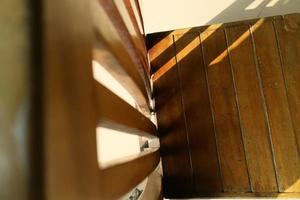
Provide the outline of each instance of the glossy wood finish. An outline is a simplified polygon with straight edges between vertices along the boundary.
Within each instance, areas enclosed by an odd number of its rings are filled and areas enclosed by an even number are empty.
[[[174,36],[174,41],[176,53],[175,56],[178,64],[173,68],[177,68],[178,75],[178,81],[180,85],[181,95],[181,102],[183,109],[186,126],[186,135],[189,147],[190,155],[192,166],[194,190],[198,193],[205,192],[211,192],[213,187],[215,191],[221,191],[222,187],[217,156],[217,151],[215,139],[213,121],[206,80],[206,74],[203,61],[199,35],[194,33],[189,33],[178,39],[179,36]],[[188,44],[188,48],[184,48],[186,44]],[[199,121],[198,119],[204,119]]]
[[[284,196],[299,197],[300,187],[299,158],[299,132],[297,127],[300,123],[297,111],[300,107],[298,101],[299,89],[297,80],[300,75],[298,68],[300,64],[299,27],[300,20],[298,14],[281,17],[272,17],[263,19],[179,30],[149,35],[147,40],[152,67],[157,110],[159,134],[161,135],[162,160],[166,183],[181,173],[181,180],[188,179],[192,184],[192,190],[187,190],[182,186],[180,181],[175,184],[164,185],[164,196],[178,198],[182,196],[178,188],[182,189],[185,197],[236,197],[240,196],[255,197],[280,197]],[[180,158],[181,165],[173,163]],[[188,150],[180,148],[183,144]],[[179,151],[182,157],[177,157]]]
[[[136,39],[136,35],[140,33],[135,32],[134,28],[132,27],[134,22],[131,21],[128,12],[128,10],[123,10],[127,8],[122,7],[123,4],[124,6],[124,1],[118,2],[117,0],[116,2],[107,0],[99,0],[100,3],[112,23],[116,29],[116,30],[121,37],[122,42],[125,44],[127,51],[131,58],[134,62],[145,82],[145,87],[149,87],[149,81],[150,80],[145,78],[150,76],[149,72],[149,68],[146,62],[146,58],[142,57],[141,56],[141,50],[139,46],[139,45],[143,45],[145,44],[139,43]],[[143,52],[145,56],[145,54],[147,53]]]
[[[212,34],[210,30],[202,32],[200,37],[204,40],[203,45],[203,53],[205,60],[208,79],[208,84],[210,88],[211,100],[214,115],[216,139],[220,161],[220,168],[223,179],[223,191],[250,191],[250,187],[243,143],[235,93],[235,87],[234,87],[230,61],[228,56],[224,57],[222,60],[214,61],[222,52],[226,52],[227,44],[224,29],[218,29]]]
[[[243,135],[245,143],[245,149],[247,157],[252,190],[258,192],[277,191],[275,171],[273,163],[272,147],[269,140],[269,123],[267,120],[265,115],[266,111],[264,107],[264,101],[261,92],[260,80],[257,73],[255,58],[253,52],[253,47],[251,38],[251,34],[247,26],[239,26],[237,27],[228,28],[228,40],[229,44],[234,44],[241,35],[245,33],[244,41],[231,50],[230,51],[230,56],[232,64],[234,78],[236,86],[236,92],[238,100],[238,104]]]
[[[272,21],[267,21],[257,28],[253,35],[258,62],[258,66],[262,82],[263,91],[266,102],[270,127],[274,149],[274,158],[276,162],[276,168],[278,175],[278,186],[280,192],[299,192],[300,182],[298,181],[300,173],[300,159],[290,159],[299,157],[296,137],[294,131],[293,125],[290,113],[290,109],[287,97],[287,92],[285,89],[285,83],[280,60],[280,55],[278,51],[275,32]],[[254,24],[253,28],[256,28]]]
[[[146,60],[145,48],[143,53],[139,53],[141,48],[137,49],[134,45],[133,39],[118,9],[113,1],[101,1],[102,5],[98,0],[93,0],[91,4],[93,15],[93,25],[95,33],[94,44],[94,59],[102,65],[122,84],[135,99],[140,107],[147,113],[149,114],[151,109],[149,105],[151,97],[151,90],[148,70],[138,54],[144,54],[144,60]],[[141,41],[143,38],[137,38],[137,33],[135,33],[135,40]],[[107,62],[113,62],[119,64],[107,65]],[[128,23],[132,25],[130,18],[126,18]],[[123,11],[127,15],[127,11],[124,7]],[[142,37],[140,32],[138,36]],[[123,2],[121,2],[123,6]]]
[[[134,134],[147,137],[152,137],[156,136],[156,126],[150,120],[137,110],[128,104],[109,90],[103,86],[99,83],[95,81],[95,91],[97,99],[96,106],[97,104],[97,115],[98,125],[103,127],[112,128],[115,130],[125,131],[130,134]]]
[[[174,67],[165,74],[167,75],[154,82],[154,87],[155,89],[154,94],[156,101],[157,115],[162,117],[158,117],[159,139],[160,137],[161,148],[160,152],[164,159],[162,160],[164,173],[163,182],[164,195],[170,195],[176,197],[186,197],[193,191],[192,178],[192,172],[190,160],[188,141],[185,132],[184,112],[183,114],[180,90],[178,79],[177,69]],[[171,61],[172,65],[176,66],[176,59],[173,57]],[[173,48],[172,54],[170,56],[175,54],[175,50],[171,40],[171,44]],[[175,123],[177,127],[173,127]],[[181,168],[178,168],[179,164]]]
[[[300,16],[295,14],[296,15],[288,15],[283,17],[283,19],[274,20],[274,24],[276,32],[276,36],[278,44],[280,50],[280,54],[283,72],[289,105],[291,115],[294,129],[298,145],[298,152],[300,152],[300,109],[299,105],[300,95],[299,91],[300,85],[300,71],[299,67],[300,59],[300,33],[299,35],[300,29],[299,24]]]

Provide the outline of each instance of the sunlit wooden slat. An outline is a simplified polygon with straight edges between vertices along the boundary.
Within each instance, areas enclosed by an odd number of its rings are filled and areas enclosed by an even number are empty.
[[[156,126],[146,117],[137,110],[131,106],[100,84],[95,81],[96,94],[97,102],[98,118],[101,126],[114,129],[124,131],[133,134],[144,136],[152,137],[156,135]]]
[[[140,55],[134,43],[134,41],[128,30],[124,21],[114,1],[103,0],[99,0],[99,2],[103,9],[104,10],[113,26],[121,38],[121,42],[125,47],[127,52],[131,58],[137,69],[142,77],[150,97],[150,83],[149,78],[150,74],[149,73],[149,69],[147,63],[145,63],[143,58]],[[97,23],[99,23],[99,26],[103,26],[98,20]]]
[[[97,39],[94,43],[93,54],[93,60],[97,62],[113,76],[128,92],[134,99],[139,106],[143,113],[149,115],[150,113],[149,101],[146,89],[142,80],[136,70],[132,67],[133,65],[128,58],[126,58],[126,52],[123,48],[124,55],[122,52],[122,49],[114,49],[115,47],[107,44],[101,36],[101,39],[99,34]]]
[[[150,174],[157,166],[160,160],[159,151],[156,150],[145,154],[131,161],[113,166],[109,168],[100,171],[100,188],[99,188],[101,195],[101,199],[117,199],[121,197],[127,193],[132,189]]]

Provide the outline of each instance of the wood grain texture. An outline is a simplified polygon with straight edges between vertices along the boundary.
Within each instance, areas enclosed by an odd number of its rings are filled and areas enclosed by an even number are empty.
[[[274,168],[273,157],[269,137],[268,122],[266,121],[265,114],[259,81],[259,78],[256,69],[256,64],[254,60],[253,49],[250,32],[247,26],[238,26],[236,27],[228,28],[227,32],[229,45],[234,45],[235,42],[238,42],[238,38],[244,34],[244,39],[233,48],[230,51],[230,55],[232,63],[234,78],[238,97],[241,120],[241,124],[245,143],[245,148],[248,160],[249,173],[251,181],[252,190],[255,192],[277,191],[277,186]]]
[[[276,37],[272,21],[267,21],[258,27],[254,24],[253,28],[257,30],[254,33],[255,48],[257,56],[260,73],[263,84],[263,90],[266,102],[271,131],[272,141],[274,148],[274,155],[278,177],[279,192],[299,192],[300,186],[300,182],[297,182],[300,176],[300,166],[297,142],[294,131],[285,87],[285,83],[282,71],[278,48],[277,47]]]
[[[195,192],[197,193],[215,191],[222,191],[222,187],[219,169],[217,151],[216,147],[213,123],[212,114],[210,107],[210,104],[203,60],[201,56],[202,51],[200,44],[200,38],[198,33],[190,33],[182,36],[174,36],[175,46],[176,52],[175,56],[177,63],[183,110],[185,115],[186,130],[188,139],[193,173]],[[182,37],[179,39],[175,37]]]
[[[95,102],[94,89],[94,83],[91,63],[92,57],[91,53],[92,45],[92,29],[90,12],[88,3],[84,1],[73,1],[45,0],[43,3],[43,31],[43,47],[42,51],[43,81],[42,85],[43,103],[43,127],[44,161],[44,177],[45,197],[50,200],[67,199],[95,199],[99,197],[99,172],[97,160],[96,139],[96,112],[94,108]]]
[[[137,110],[128,104],[109,90],[103,86],[99,83],[95,81],[95,89],[97,101],[96,106],[97,104],[97,118],[100,126],[114,129],[115,130],[125,131],[130,134],[134,134],[146,137],[154,137],[157,135],[156,131],[156,127],[150,120]]]
[[[157,117],[159,134],[161,146],[162,165],[164,173],[163,180],[163,192],[165,197],[189,197],[192,193],[193,188],[192,181],[192,176],[190,158],[186,133],[186,129],[184,119],[184,115],[182,107],[180,89],[175,57],[172,57],[172,63],[169,63],[173,66],[162,76],[154,82],[154,96],[156,100]],[[173,51],[170,56],[175,55],[175,50],[173,44],[173,40],[165,41],[165,42],[173,46]]]
[[[203,43],[204,50],[203,54],[205,59],[208,76],[208,83],[211,95],[211,99],[213,108],[213,113],[215,120],[216,138],[220,161],[221,174],[223,178],[223,191],[250,191],[249,179],[244,150],[244,146],[241,132],[239,116],[236,99],[236,95],[232,77],[231,68],[228,55],[219,60],[215,60],[222,52],[226,51],[227,47],[224,29],[217,29],[213,34],[209,31],[204,31],[202,34],[202,38],[207,38]],[[210,37],[206,36],[209,34],[211,35]]]
[[[275,26],[277,33],[277,37],[282,63],[283,72],[285,80],[288,98],[292,120],[298,144],[298,152],[300,152],[300,105],[300,95],[299,91],[300,85],[300,71],[299,67],[300,61],[300,26],[299,27],[300,15],[298,14],[291,15],[286,15],[283,19],[274,21]]]
[[[299,69],[300,59],[300,24],[300,14],[281,16],[226,24],[192,28],[154,34],[147,37],[150,58],[153,69],[153,76],[158,118],[159,134],[161,134],[161,145],[164,153],[169,153],[167,158],[163,153],[164,183],[171,181],[169,174],[175,177],[176,173],[180,174],[182,180],[189,180],[192,185],[190,189],[182,186],[180,181],[173,181],[172,186],[165,184],[164,193],[169,197],[178,198],[183,197],[284,197],[299,198],[299,132],[300,128],[299,91],[300,73]],[[178,170],[176,160],[181,159],[174,153],[180,150],[185,155],[180,158],[186,162],[190,158],[190,174],[185,163],[183,170]]]

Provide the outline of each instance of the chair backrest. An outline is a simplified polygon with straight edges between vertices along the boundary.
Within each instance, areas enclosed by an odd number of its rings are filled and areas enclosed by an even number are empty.
[[[13,65],[16,75],[15,80],[20,79],[20,84],[3,77],[10,86],[10,90],[15,93],[8,93],[7,88],[2,92],[8,101],[0,105],[1,109],[7,107],[12,109],[4,110],[4,118],[11,116],[7,121],[3,121],[6,127],[1,128],[1,140],[8,144],[0,145],[4,165],[0,167],[1,174],[6,174],[5,178],[0,178],[0,199],[117,199],[128,192],[151,173],[157,166],[159,162],[159,154],[158,150],[142,153],[136,157],[104,169],[99,168],[97,160],[96,127],[101,126],[128,132],[137,135],[151,137],[156,137],[156,126],[150,119],[153,108],[149,66],[141,16],[138,1],[132,0],[111,1],[105,0],[93,1],[44,0],[37,4],[28,7],[18,0],[14,0],[22,12],[28,16],[29,24],[20,17],[16,17],[22,24],[20,33],[16,34],[17,23],[7,25],[13,36],[18,37],[22,36],[25,45],[13,52],[8,52],[13,56],[19,55],[26,60],[15,61]],[[134,99],[136,104],[134,107],[96,80],[93,75],[92,62],[96,62],[108,71],[128,92]],[[17,43],[12,37],[7,46]],[[19,94],[21,103],[11,101],[17,99]],[[6,65],[9,61],[3,60]],[[14,138],[15,133],[20,134]]]

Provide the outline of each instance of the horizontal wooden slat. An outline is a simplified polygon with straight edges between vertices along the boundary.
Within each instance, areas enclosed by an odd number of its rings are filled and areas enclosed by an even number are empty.
[[[121,42],[125,47],[127,52],[131,58],[136,67],[144,81],[145,85],[145,86],[148,90],[149,93],[150,89],[150,82],[149,77],[150,79],[149,69],[147,65],[143,60],[144,59],[140,57],[138,49],[136,47],[133,39],[129,32],[128,28],[127,28],[125,23],[114,1],[100,0],[99,0],[100,4],[107,15],[110,21],[117,32],[121,38]],[[97,21],[98,24],[103,28],[107,29],[107,27],[103,27],[101,23]]]
[[[97,40],[94,45],[93,52],[93,60],[99,63],[104,69],[108,71],[110,75],[119,82],[134,99],[137,103],[144,114],[149,115],[150,115],[150,110],[146,89],[142,86],[144,85],[137,85],[137,81],[135,79],[132,75],[130,71],[126,70],[123,66],[124,63],[119,60],[115,54],[111,51],[110,52],[110,47],[102,40]]]
[[[146,117],[137,110],[131,106],[100,84],[95,81],[95,84],[97,99],[98,120],[100,120],[100,125],[104,127],[112,128],[116,130],[126,131],[131,134],[134,134],[142,136],[152,137],[156,135],[156,126]]]
[[[118,10],[123,20],[128,32],[132,42],[138,55],[140,60],[145,67],[146,70],[149,75],[149,68],[147,65],[147,52],[145,44],[144,36],[141,33],[138,27],[137,21],[132,8],[131,1],[132,0],[124,0],[120,1],[116,0],[115,3],[116,7]]]
[[[141,156],[134,160],[105,169],[100,171],[100,187],[99,189],[101,194],[100,199],[104,199],[108,200],[113,199],[117,199],[119,198],[128,192],[139,183],[144,179],[156,168],[158,164],[160,159],[159,155],[159,151],[154,151]]]
[[[139,106],[146,109],[148,107],[151,96],[151,92],[149,79],[146,74],[143,67],[138,60],[138,56],[133,56],[128,49],[130,48],[127,43],[123,40],[124,35],[120,34],[120,30],[113,23],[102,6],[100,4],[98,0],[92,0],[93,16],[93,23],[95,35],[94,48],[93,52],[94,54],[94,59],[99,61],[103,61],[103,56],[101,55],[104,49],[110,51],[112,55],[116,58],[120,65],[115,65],[110,67],[110,72],[119,82],[123,84],[126,89],[131,93],[136,100]],[[132,82],[136,84],[136,86],[132,84],[127,84]],[[132,81],[128,81],[129,77]],[[128,32],[125,29],[124,32]],[[146,98],[146,106],[145,104],[145,100]]]

